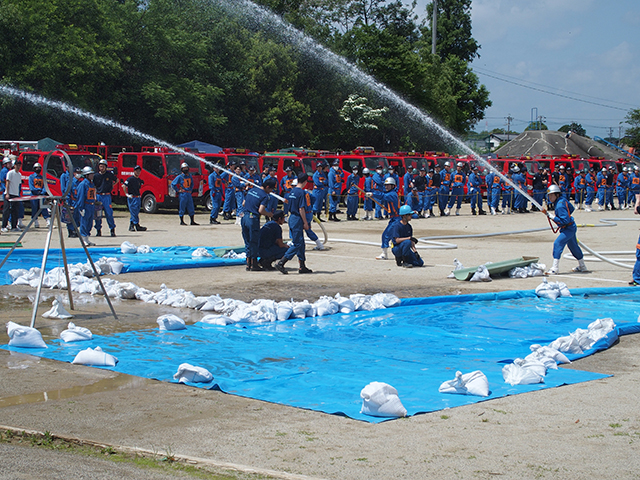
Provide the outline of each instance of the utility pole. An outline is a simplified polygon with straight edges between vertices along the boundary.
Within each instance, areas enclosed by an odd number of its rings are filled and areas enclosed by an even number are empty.
[[[433,3],[432,25],[432,54],[436,56],[436,49],[437,27],[437,0],[433,0],[432,5]]]
[[[509,137],[510,133],[510,124],[513,119],[509,113],[508,116],[505,118],[507,122],[507,141],[511,140],[510,139]]]
[[[541,126],[543,122],[544,118],[545,119],[547,118],[543,116],[538,116],[537,118],[538,122],[538,126],[537,129],[540,130],[541,130]]]
[[[611,141],[613,137],[613,127],[609,127],[609,141]]]

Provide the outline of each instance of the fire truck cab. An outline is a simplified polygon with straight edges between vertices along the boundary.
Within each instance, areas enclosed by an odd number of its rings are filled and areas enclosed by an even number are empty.
[[[189,165],[189,169],[194,181],[194,186],[192,194],[195,199],[202,197],[204,185],[200,162],[186,153],[173,151],[165,147],[143,147],[143,152],[121,152],[117,158],[115,169],[118,180],[122,183],[128,178],[133,175],[135,166],[141,166],[140,178],[145,182],[141,189],[142,209],[145,213],[154,213],[161,207],[178,205],[177,195],[171,186],[173,179],[181,173],[180,166],[184,161]],[[124,201],[124,191],[120,188],[118,200]]]

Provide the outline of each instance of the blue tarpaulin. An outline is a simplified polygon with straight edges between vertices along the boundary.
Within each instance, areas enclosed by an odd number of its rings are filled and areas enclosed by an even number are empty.
[[[505,364],[528,355],[532,344],[547,344],[600,318],[613,318],[617,326],[615,334],[603,339],[582,355],[566,355],[572,360],[609,347],[618,336],[639,331],[640,289],[574,289],[574,296],[552,300],[537,298],[532,290],[490,294],[404,299],[400,306],[388,309],[255,325],[241,324],[218,326],[196,323],[180,331],[143,330],[96,337],[91,341],[68,344],[56,339],[47,349],[10,349],[63,361],[71,361],[80,350],[97,346],[120,359],[114,371],[171,382],[180,363],[188,363],[208,369],[215,378],[210,384],[192,384],[202,388],[217,388],[227,393],[375,422],[383,420],[361,414],[360,390],[372,381],[385,382],[395,387],[409,415],[463,405],[503,396],[602,378],[608,375],[563,368],[548,371],[544,384],[512,386],[504,382],[501,371]],[[480,397],[438,393],[441,382],[453,379],[457,370],[465,373],[480,369],[489,379],[490,397]]]
[[[121,273],[190,268],[195,268],[236,265],[244,265],[246,260],[221,258],[215,256],[214,251],[224,247],[197,247],[176,246],[172,247],[153,247],[153,252],[144,254],[123,254],[120,248],[88,248],[94,262],[103,257],[115,257],[125,265]],[[41,267],[44,250],[40,249],[20,249],[13,252],[0,271],[0,285],[6,285],[11,284],[11,278],[8,274],[9,270],[20,268],[27,269],[34,267]],[[82,248],[66,248],[67,264],[87,263],[86,254]],[[61,249],[50,249],[46,267],[46,271],[63,266]],[[213,257],[192,257],[192,253],[197,248],[206,248]],[[0,256],[4,252],[0,251]]]

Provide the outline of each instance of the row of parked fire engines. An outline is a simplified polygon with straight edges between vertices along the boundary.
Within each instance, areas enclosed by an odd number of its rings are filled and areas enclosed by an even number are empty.
[[[145,182],[141,192],[143,212],[154,213],[161,207],[177,206],[178,200],[170,182],[180,173],[182,163],[187,163],[193,178],[193,190],[194,202],[210,207],[208,177],[215,163],[224,167],[242,164],[246,170],[251,166],[261,173],[266,166],[274,166],[279,181],[289,168],[296,174],[304,172],[312,176],[318,162],[331,166],[336,160],[345,172],[350,173],[357,167],[362,171],[365,167],[372,173],[380,167],[386,173],[391,166],[400,179],[409,171],[424,169],[431,172],[437,164],[443,168],[448,161],[454,171],[457,164],[462,163],[464,172],[468,174],[479,161],[472,156],[454,157],[442,152],[405,152],[379,153],[370,147],[359,147],[349,152],[308,151],[302,148],[284,152],[269,152],[261,154],[238,148],[225,148],[219,153],[202,153],[195,151],[171,150],[164,147],[144,147],[136,152],[132,146],[82,145],[60,145],[52,152],[16,148],[12,151],[5,150],[5,154],[17,154],[22,162],[23,183],[25,195],[29,194],[26,182],[36,163],[43,165],[47,157],[46,181],[53,195],[60,195],[60,176],[67,169],[63,151],[67,154],[74,168],[89,166],[96,170],[99,161],[104,158],[119,181],[113,186],[112,197],[115,202],[126,203],[122,183],[133,174],[134,167],[141,166],[141,179]],[[614,166],[617,174],[628,162],[622,159],[616,162],[594,157],[585,159],[570,155],[563,155],[559,157],[549,156],[511,158],[488,158],[487,161],[499,171],[504,173],[516,166],[527,175],[527,181],[530,185],[535,174],[546,167],[552,173],[559,164],[575,171],[593,168],[597,171]],[[486,169],[481,163],[479,169],[483,177]],[[400,196],[404,182],[400,182]]]

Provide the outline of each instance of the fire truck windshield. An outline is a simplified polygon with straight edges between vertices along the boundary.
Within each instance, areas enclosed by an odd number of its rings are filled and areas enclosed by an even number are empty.
[[[180,154],[168,154],[165,156],[166,160],[168,174],[178,176],[181,172],[180,165],[185,162],[190,166],[190,172],[199,172],[200,167],[199,165],[199,161],[191,157]]]
[[[237,165],[243,161],[247,167],[254,166],[258,170],[258,157],[254,155],[228,155],[228,162],[233,162]]]
[[[71,160],[71,162],[74,168],[83,168],[89,166],[96,170],[100,159],[99,155],[91,154],[74,154],[70,152],[67,152]]]
[[[366,167],[372,172],[376,170],[379,167],[383,168],[386,171],[388,167],[388,162],[386,157],[375,156],[371,157],[365,157],[364,160]]]

